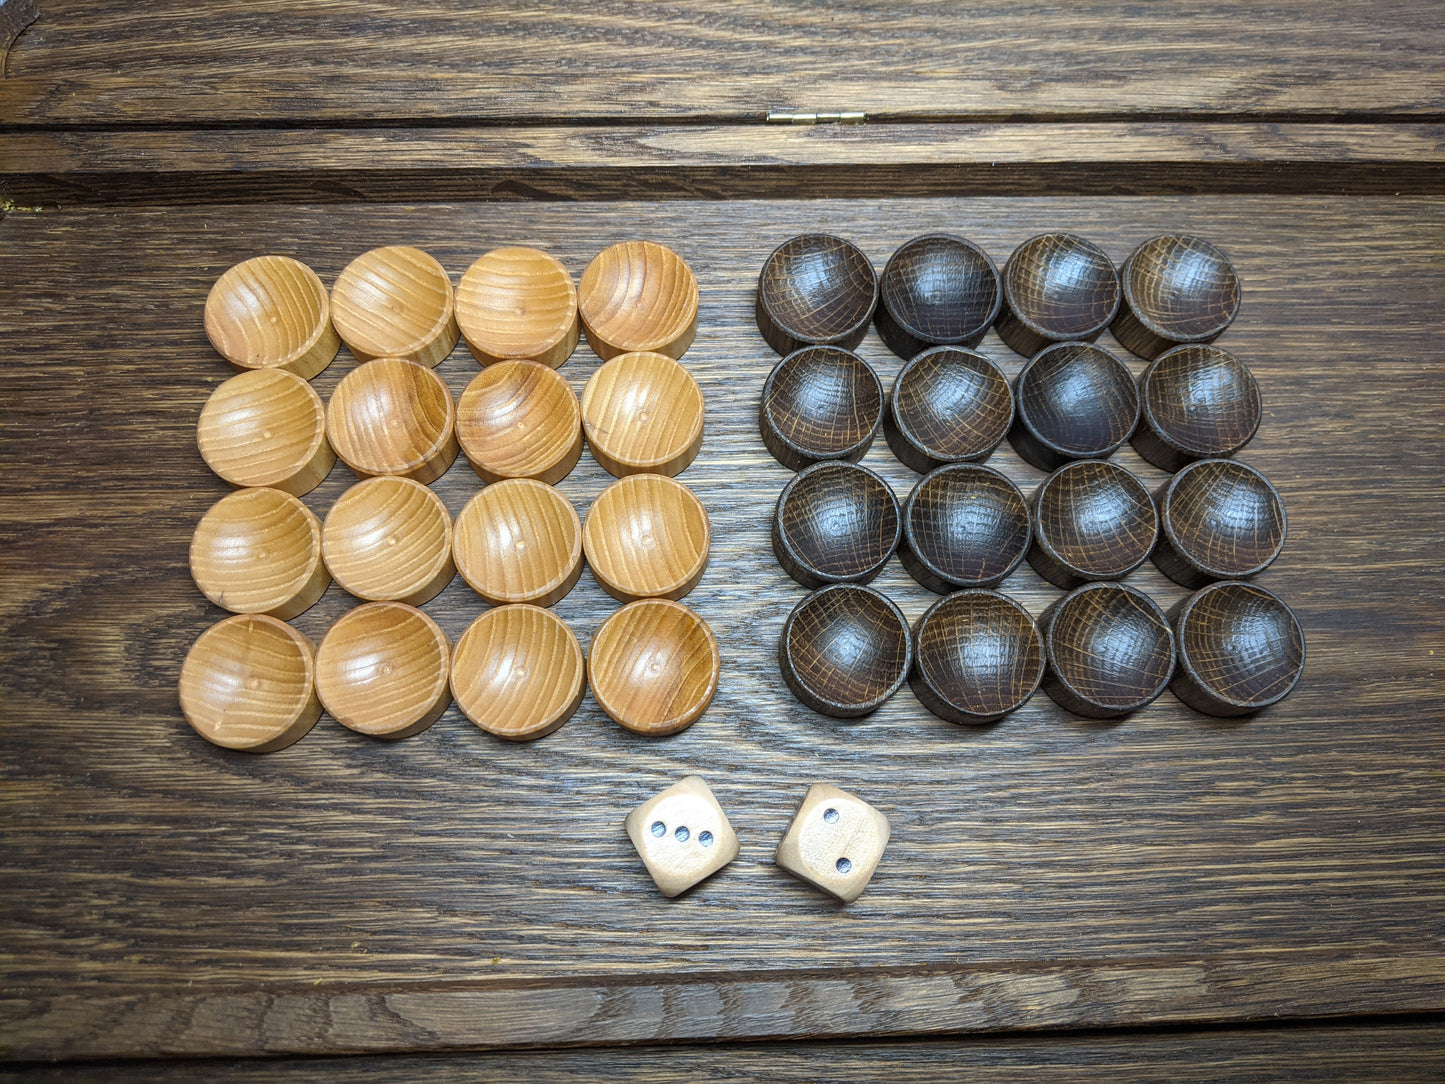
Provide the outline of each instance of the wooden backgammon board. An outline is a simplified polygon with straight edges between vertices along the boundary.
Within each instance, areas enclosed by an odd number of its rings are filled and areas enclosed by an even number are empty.
[[[1445,995],[1440,552],[1440,302],[1445,290],[1440,30],[1426,7],[1319,14],[1320,27],[1232,4],[1162,22],[1135,10],[844,10],[846,33],[821,9],[685,5],[685,10],[466,14],[427,9],[404,21],[327,3],[295,14],[162,13],[40,5],[42,16],[10,45],[0,107],[0,761],[5,922],[0,927],[0,1050],[8,1060],[102,1059],[94,1073],[185,1074],[201,1058],[282,1057],[229,1068],[355,1078],[382,1063],[285,1057],[386,1052],[403,1075],[433,1054],[542,1079],[648,1072],[778,1079],[921,1077],[939,1065],[1009,1064],[1030,1075],[1102,1058],[1124,1075],[1200,1066],[1422,1076],[1438,1069]],[[352,259],[382,245],[416,246],[459,283],[478,256],[504,245],[541,249],[577,280],[602,249],[639,238],[667,245],[697,276],[698,323],[680,358],[705,403],[701,448],[677,476],[708,511],[709,561],[683,604],[708,622],[721,658],[715,696],[697,722],[667,737],[616,726],[589,691],[562,727],[523,744],[483,732],[452,705],[425,731],[387,742],[321,719],[297,744],[258,757],[208,745],[184,722],[176,694],[182,660],[201,632],[226,616],[191,581],[187,550],[201,516],[230,490],[196,446],[201,407],[233,370],[207,341],[203,309],[213,282],[239,261],[270,252],[304,261],[329,291]],[[1299,687],[1260,715],[1219,720],[1169,693],[1120,720],[1085,720],[1041,693],[991,726],[961,726],[933,715],[906,682],[871,716],[834,720],[800,704],[778,673],[778,637],[805,589],[780,567],[770,539],[776,501],[791,479],[758,432],[763,381],[781,358],[757,326],[758,271],[778,244],[805,232],[846,237],[879,273],[900,245],[930,232],[963,236],[1001,268],[1022,241],[1053,230],[1079,234],[1119,265],[1147,238],[1188,233],[1218,246],[1239,276],[1239,314],[1215,344],[1249,366],[1263,405],[1258,434],[1235,456],[1267,477],[1289,514],[1280,556],[1252,581],[1289,603],[1309,645]],[[790,876],[773,855],[814,783],[838,786],[887,817],[887,845],[865,892],[845,906]],[[622,823],[631,810],[691,774],[704,778],[738,838],[738,858],[676,900],[660,895]],[[552,606],[585,651],[621,605],[584,564],[576,586]],[[452,644],[489,607],[459,574],[420,606]],[[938,598],[892,557],[872,582],[913,625]],[[587,449],[555,487],[581,518],[613,478]],[[997,587],[1037,618],[1065,592],[1024,560]],[[454,519],[486,484],[462,453],[427,486]],[[359,601],[336,583],[288,624],[316,641]],[[919,479],[880,433],[862,460],[903,502]],[[1029,497],[1047,475],[1004,440],[986,462]],[[1192,592],[1145,561],[1124,579],[1167,610]],[[432,369],[456,401],[482,368],[462,340]],[[869,325],[855,348],[888,392],[904,363]],[[320,518],[358,478],[339,461],[298,501]],[[603,360],[584,338],[556,373],[578,397]],[[309,383],[323,404],[361,360],[345,347]],[[866,124],[766,124],[766,112],[861,111]],[[1171,477],[1126,442],[1110,458],[1155,491]],[[1013,382],[1026,362],[989,327],[976,348]],[[1147,365],[1105,329],[1096,340],[1138,377]],[[1197,50],[1165,70],[1154,52],[1183,43]],[[25,5],[5,0],[0,27],[18,28]],[[304,71],[334,53],[334,83]]]

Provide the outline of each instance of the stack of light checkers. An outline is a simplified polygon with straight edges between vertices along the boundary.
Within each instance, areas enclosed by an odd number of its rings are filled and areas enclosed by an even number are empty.
[[[1242,362],[1209,344],[1233,322],[1240,300],[1237,274],[1222,253],[1197,237],[1161,236],[1142,243],[1117,270],[1103,249],[1070,233],[1048,233],[1020,244],[1000,275],[989,255],[964,238],[935,233],[909,240],[888,260],[880,283],[866,254],[842,238],[813,234],[791,238],[770,255],[758,280],[757,321],[764,338],[784,357],[764,383],[760,411],[761,437],[777,460],[798,473],[781,491],[772,527],[778,562],[811,593],[788,616],[779,647],[779,666],[788,685],[805,704],[836,717],[858,717],[879,708],[908,680],[922,703],[940,717],[959,723],[988,723],[1023,705],[1039,686],[1067,710],[1094,718],[1116,717],[1150,704],[1169,684],[1182,701],[1207,714],[1241,716],[1277,702],[1295,686],[1304,665],[1304,636],[1291,610],[1271,592],[1245,581],[1273,563],[1285,541],[1285,512],[1277,491],[1261,473],[1230,458],[1251,440],[1262,416],[1258,385]],[[943,595],[911,630],[898,606],[868,584],[896,551],[914,580]],[[1045,579],[1071,592],[1048,606],[1037,624],[1021,603],[993,589],[1026,559]],[[899,461],[924,475],[901,507],[885,479],[858,464],[881,426]],[[1118,582],[1150,558],[1166,576],[1197,591],[1166,615],[1148,595]],[[1022,460],[1049,473],[1028,500],[1004,474],[982,464],[1006,436]],[[891,351],[906,360],[889,395],[856,349],[873,323]],[[1148,462],[1176,474],[1153,495],[1132,473],[1106,459],[1128,439]],[[1029,358],[1012,386],[992,361],[974,350],[991,325],[1012,350]],[[1136,382],[1124,363],[1094,342],[1107,326],[1123,346],[1150,362]]]
[[[191,575],[208,599],[238,614],[208,629],[188,652],[180,678],[181,709],[196,731],[217,745],[257,752],[283,748],[309,732],[323,708],[351,730],[398,739],[426,730],[453,700],[478,727],[503,738],[526,741],[550,733],[573,716],[588,682],[606,713],[626,728],[652,735],[681,731],[704,713],[717,686],[717,640],[700,616],[679,603],[704,573],[710,541],[709,517],[696,495],[674,479],[701,449],[704,415],[701,388],[677,360],[694,339],[698,305],[697,279],[679,255],[661,245],[633,240],[612,246],[593,258],[577,287],[561,263],[534,248],[501,247],[474,262],[456,288],[433,256],[397,245],[368,251],[343,269],[329,295],[311,268],[285,256],[261,256],[234,266],[215,283],[205,306],[206,333],[217,350],[243,373],[217,387],[200,414],[197,444],[214,472],[239,489],[210,508],[196,529],[190,552]],[[587,660],[572,630],[550,610],[578,581],[584,556],[602,588],[625,604],[596,631]],[[458,573],[491,608],[453,644],[422,607]],[[618,479],[599,493],[583,522],[554,486],[579,462],[584,432],[595,459]],[[366,603],[341,616],[317,647],[285,622],[316,602],[332,580]],[[461,451],[486,485],[455,518],[429,488]],[[320,484],[338,456],[363,480],[342,493],[321,521],[299,498]],[[456,402],[435,368],[461,338],[483,368]],[[557,372],[578,344],[580,331],[603,362],[578,398]],[[335,358],[343,340],[360,363],[339,382],[325,408],[309,381]]]

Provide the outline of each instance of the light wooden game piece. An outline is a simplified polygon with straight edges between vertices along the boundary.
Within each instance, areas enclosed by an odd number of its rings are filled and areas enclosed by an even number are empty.
[[[197,428],[197,444],[204,461],[219,476],[236,487],[273,487],[299,497],[315,488],[327,476],[336,459],[325,434],[325,409],[319,396],[305,380],[286,370],[269,369],[244,372],[217,386],[202,409]]]
[[[237,369],[284,369],[308,380],[327,367],[337,354],[341,342],[331,320],[331,304],[321,280],[310,267],[288,256],[262,255],[233,266],[219,278],[210,291],[204,309],[204,328],[213,347]]]
[[[528,478],[499,481],[476,494],[458,515],[454,525],[453,550],[458,571],[475,592],[492,605],[529,604],[546,607],[558,602],[570,592],[580,576],[582,556],[582,530],[577,514],[567,499],[552,487]]]
[[[319,599],[332,580],[321,558],[321,523],[299,499],[278,489],[253,488],[234,491],[213,505],[198,524],[190,545],[189,561],[192,578],[203,593],[215,604],[236,613],[264,613],[284,621],[303,612]]]
[[[699,776],[689,776],[664,790],[633,810],[625,820],[627,832],[651,876],[664,896],[675,897],[723,868],[737,856],[739,849],[738,839],[724,812],[707,784]]]
[[[583,526],[583,544],[588,564],[602,588],[624,603],[643,598],[681,599],[694,588],[705,570],[710,544],[710,522],[702,502],[683,484],[658,474],[636,474],[619,479],[600,492],[588,512]]]
[[[332,318],[337,332],[359,360],[366,361],[381,357],[406,358],[432,369],[450,354],[459,337],[452,284],[446,270],[428,253],[409,246],[390,246],[370,250],[349,263],[337,278],[331,294]]]
[[[582,422],[595,460],[616,477],[647,472],[675,477],[695,459],[702,445],[704,416],[703,396],[696,380],[683,365],[662,353],[639,352],[620,355],[602,365],[590,377],[581,396]]]
[[[378,738],[401,739],[418,733],[431,726],[451,702],[449,683],[449,644],[445,634],[430,617],[412,606],[394,602],[372,602],[353,609],[336,621],[324,636],[316,656],[316,689],[326,712],[349,729]]]
[[[529,741],[553,732],[569,720],[580,705],[585,687],[585,666],[581,647],[568,626],[551,611],[528,605],[510,605],[487,610],[458,639],[452,654],[451,688],[458,708],[480,729],[510,741]]]
[[[546,366],[526,360],[510,360],[488,366],[471,381],[457,402],[456,433],[462,448],[476,473],[487,483],[522,476],[554,486],[572,470],[580,457],[582,446],[581,416],[578,398],[562,377]]]
[[[570,357],[579,339],[578,299],[570,273],[554,257],[534,248],[511,246],[492,250],[473,263],[460,280],[455,299],[457,321],[470,352],[484,367],[508,359],[527,359],[556,369]]]
[[[455,432],[455,405],[448,387],[436,373],[407,359],[383,358],[363,364],[338,382],[327,407],[327,435],[335,452],[358,476],[399,475],[427,484],[444,474],[456,457],[459,447]]]
[[[451,519],[442,500],[424,485],[409,478],[383,476],[364,480],[348,488],[333,504],[322,525],[322,553],[330,573],[345,590],[364,600],[401,602],[416,606],[433,599],[454,577]]]
[[[859,898],[870,881],[889,838],[889,822],[878,810],[855,796],[829,784],[814,784],[809,790],[778,848],[775,859],[779,866],[801,879],[847,903]]]
[[[202,633],[188,653],[181,669],[178,698],[185,718],[201,737],[224,748],[254,753],[271,752],[294,743],[310,731],[322,710],[314,686],[315,669],[313,645],[304,635],[283,622],[263,615],[247,614],[225,619]]]
[[[606,620],[593,637],[587,665],[594,696],[607,715],[628,730],[650,736],[669,736],[691,726],[706,710],[716,692],[720,673],[720,655],[716,638],[705,621],[686,606],[664,599],[644,599],[623,607]]]
[[[628,241],[612,245],[594,257],[582,275],[578,292],[581,323],[589,345],[604,361],[624,352],[653,351],[678,359],[692,343],[696,332],[699,298],[698,284],[692,270],[676,252],[664,245],[647,241]]]

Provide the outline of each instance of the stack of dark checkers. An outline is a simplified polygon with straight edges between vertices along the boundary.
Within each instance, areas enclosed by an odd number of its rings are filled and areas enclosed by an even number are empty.
[[[762,386],[760,435],[775,459],[796,473],[779,495],[772,526],[773,548],[784,571],[811,592],[789,614],[779,644],[780,673],[800,701],[829,716],[854,719],[878,708],[907,682],[930,712],[956,723],[992,723],[1024,704],[1039,687],[1070,712],[1109,719],[1143,708],[1168,688],[1200,712],[1227,717],[1255,712],[1287,696],[1303,671],[1304,639],[1295,615],[1275,594],[1248,581],[1275,561],[1286,538],[1284,503],[1267,478],[1233,456],[1251,441],[1263,416],[1259,388],[1245,364],[1211,344],[1233,322],[1240,304],[1239,280],[1225,255],[1203,239],[1175,234],[1145,240],[1116,268],[1106,251],[1078,236],[1056,231],[1025,240],[999,269],[989,254],[963,237],[934,232],[907,241],[877,275],[868,256],[844,238],[806,233],[779,245],[761,269],[755,310],[763,338],[783,356]],[[896,553],[912,579],[942,596],[912,627],[892,599],[869,586]],[[1020,602],[998,589],[1023,562],[1065,593],[1035,618]],[[902,503],[884,478],[860,463],[880,430],[899,461],[922,476]],[[1146,593],[1122,581],[1147,561],[1193,593],[1166,613]],[[1047,474],[1029,495],[985,462],[1006,438],[1020,459]],[[870,327],[904,363],[890,390],[857,352]],[[1148,462],[1172,475],[1156,492],[1109,457],[1127,441]],[[991,326],[1009,348],[1029,359],[1012,382],[977,347]],[[1120,358],[1095,342],[1107,327],[1118,344],[1149,362],[1137,378]]]

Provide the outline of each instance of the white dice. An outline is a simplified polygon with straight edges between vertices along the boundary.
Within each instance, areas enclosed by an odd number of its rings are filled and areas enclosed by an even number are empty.
[[[863,893],[876,869],[890,835],[888,820],[877,809],[853,795],[829,784],[814,784],[810,788],[776,852],[775,861],[783,869],[848,904]]]
[[[667,897],[677,896],[727,865],[737,856],[739,849],[737,836],[709,787],[699,776],[689,776],[659,793],[632,811],[625,820],[627,832],[658,888]]]

